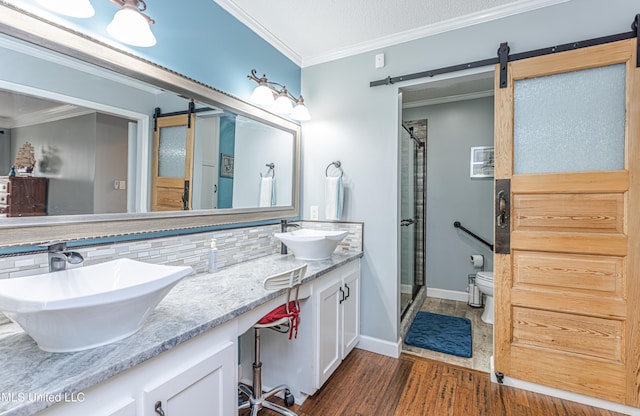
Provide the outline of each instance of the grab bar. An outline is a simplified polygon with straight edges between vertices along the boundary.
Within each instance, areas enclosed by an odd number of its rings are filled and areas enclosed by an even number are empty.
[[[494,245],[488,242],[463,226],[461,224],[459,221],[455,221],[453,224],[454,227],[460,229],[476,239],[482,243],[488,246],[491,250],[492,251],[494,251]]]

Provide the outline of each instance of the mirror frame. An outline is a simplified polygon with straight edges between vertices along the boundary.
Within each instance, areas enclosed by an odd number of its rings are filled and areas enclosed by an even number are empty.
[[[300,181],[300,125],[198,81],[156,64],[34,15],[8,4],[0,3],[0,33],[53,51],[190,98],[219,107],[292,133],[294,137],[294,165],[292,183],[292,205],[265,209],[257,208],[111,214],[17,218],[3,218],[0,222],[0,247],[8,247],[45,244],[52,241],[68,241],[197,228],[299,217]]]

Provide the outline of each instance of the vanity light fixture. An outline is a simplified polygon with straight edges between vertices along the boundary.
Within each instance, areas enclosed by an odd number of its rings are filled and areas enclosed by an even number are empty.
[[[310,116],[308,109],[304,104],[304,100],[302,96],[296,98],[288,91],[284,85],[269,81],[263,73],[263,77],[258,77],[255,69],[252,69],[251,74],[247,77],[258,84],[251,95],[250,100],[259,105],[271,107],[275,113],[289,115],[292,119],[300,121],[309,120]]]
[[[109,0],[122,8],[115,14],[113,19],[107,27],[107,32],[118,41],[134,46],[143,47],[150,47],[156,45],[156,39],[151,30],[149,25],[156,23],[153,19],[143,13],[147,8],[146,3],[142,0]]]
[[[79,18],[87,18],[91,17],[95,14],[95,10],[89,0],[38,0],[38,3],[52,11],[67,16]]]

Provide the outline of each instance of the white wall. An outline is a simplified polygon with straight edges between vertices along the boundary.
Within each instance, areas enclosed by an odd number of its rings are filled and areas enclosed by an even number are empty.
[[[234,162],[233,199],[233,208],[257,207],[259,203],[260,185],[261,178],[259,174],[266,175],[269,169],[265,164],[274,163],[275,167],[275,184],[276,206],[286,206],[292,204],[292,182],[293,172],[292,168],[294,144],[292,133],[277,129],[263,123],[258,123],[244,117],[236,117]]]
[[[94,190],[94,213],[120,213],[127,212],[127,189],[115,189],[114,180],[126,181],[128,177],[128,120],[104,114],[96,114],[96,141],[95,166],[95,174],[93,186]]]
[[[638,2],[624,1],[575,0],[550,7],[433,36],[391,47],[305,68],[302,72],[302,93],[314,119],[303,123],[303,218],[309,218],[309,206],[323,204],[322,179],[326,165],[337,158],[342,161],[349,190],[344,220],[365,222],[364,256],[362,268],[362,335],[394,343],[398,338],[399,267],[398,240],[399,227],[398,180],[398,119],[397,96],[399,87],[424,82],[424,79],[387,86],[369,88],[370,81],[493,57],[501,42],[508,41],[513,53],[628,31],[638,9]],[[379,69],[374,68],[375,53],[386,53],[386,67]]]
[[[27,142],[33,144],[36,161],[34,176],[43,176],[49,178],[48,185],[47,211],[49,215],[88,214],[93,213],[94,207],[94,189],[96,146],[96,112],[81,116],[12,129],[12,160],[14,160],[20,147]]]

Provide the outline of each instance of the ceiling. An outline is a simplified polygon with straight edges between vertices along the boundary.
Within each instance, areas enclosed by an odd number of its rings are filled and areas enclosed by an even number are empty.
[[[416,39],[438,33],[548,6],[569,0],[323,0],[214,0],[221,6],[295,62],[303,67]]]

